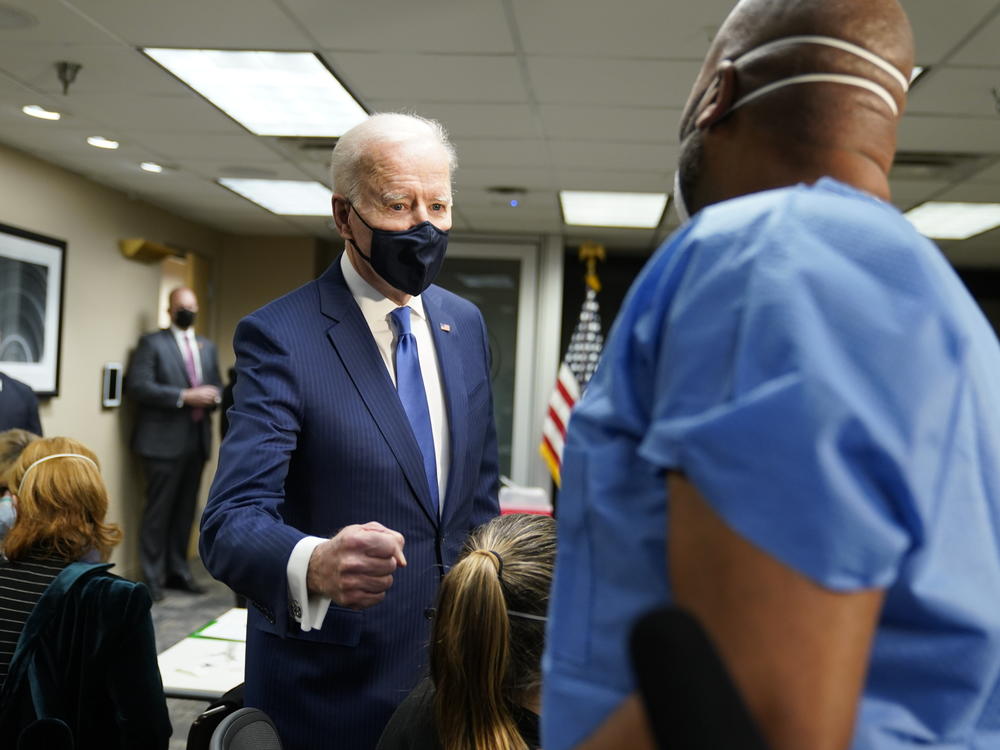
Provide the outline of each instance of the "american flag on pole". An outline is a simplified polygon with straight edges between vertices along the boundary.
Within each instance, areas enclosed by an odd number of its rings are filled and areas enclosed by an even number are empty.
[[[560,367],[545,419],[541,444],[539,450],[549,469],[557,486],[561,485],[561,463],[567,427],[571,410],[582,394],[595,371],[603,346],[600,314],[595,287],[600,288],[596,278],[588,276],[588,286],[586,298],[582,306],[579,319]]]

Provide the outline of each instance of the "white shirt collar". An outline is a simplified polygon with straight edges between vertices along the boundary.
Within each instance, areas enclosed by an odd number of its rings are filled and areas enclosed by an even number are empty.
[[[389,326],[388,317],[391,311],[400,306],[386,297],[360,276],[351,262],[346,249],[341,256],[341,269],[346,283],[351,293],[358,305],[364,318],[373,329],[377,326]],[[412,313],[422,319],[426,318],[421,296],[416,295],[411,297],[407,304],[411,309]]]
[[[170,329],[175,337],[179,337],[193,339],[194,335],[193,327],[191,325],[186,329],[182,329],[171,322]]]

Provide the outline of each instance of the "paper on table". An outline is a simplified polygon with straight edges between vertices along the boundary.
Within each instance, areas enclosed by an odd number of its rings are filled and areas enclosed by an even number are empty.
[[[246,608],[233,608],[222,614],[213,622],[192,634],[194,637],[219,639],[246,642],[247,612]]]

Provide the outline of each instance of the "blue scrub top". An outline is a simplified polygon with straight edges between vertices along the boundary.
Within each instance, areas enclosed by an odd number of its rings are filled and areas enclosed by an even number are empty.
[[[990,326],[938,249],[888,204],[828,178],[817,183],[754,194],[706,208],[659,249],[634,283],[606,345],[598,370],[572,415],[564,456],[558,510],[559,545],[549,623],[543,702],[543,748],[570,748],[596,728],[634,686],[626,648],[630,627],[641,614],[670,600],[666,566],[666,472],[685,473],[732,530],[829,590],[850,591],[876,586],[886,588],[853,748],[1000,748],[1000,349]]]

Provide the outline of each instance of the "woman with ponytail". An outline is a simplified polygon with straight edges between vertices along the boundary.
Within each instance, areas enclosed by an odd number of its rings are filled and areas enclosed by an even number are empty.
[[[399,707],[383,733],[377,750],[532,750],[538,747],[538,716],[546,613],[555,555],[555,521],[546,515],[510,514],[495,519],[472,532],[458,561],[443,578],[430,643],[431,679],[419,685]]]

